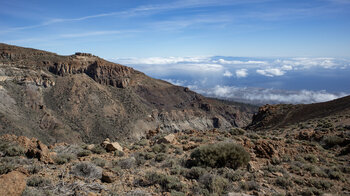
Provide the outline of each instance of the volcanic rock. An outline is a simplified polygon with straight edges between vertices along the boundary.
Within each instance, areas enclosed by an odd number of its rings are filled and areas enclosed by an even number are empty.
[[[21,196],[23,192],[26,187],[26,181],[27,177],[24,174],[17,171],[13,171],[9,173],[1,176],[0,177],[0,195],[5,196]]]

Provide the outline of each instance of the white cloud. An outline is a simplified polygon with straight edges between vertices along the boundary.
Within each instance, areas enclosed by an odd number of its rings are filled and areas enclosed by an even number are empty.
[[[235,74],[236,72],[236,77],[238,78],[247,77],[248,73],[247,74],[247,69],[238,69],[240,70],[236,70]]]
[[[241,65],[248,64],[262,64],[264,65],[268,63],[264,61],[258,61],[250,60],[246,61],[232,60],[218,59],[220,60],[214,61],[212,62],[223,64]]]
[[[112,59],[115,61],[122,64],[138,64],[155,65],[159,65],[185,63],[206,63],[210,62],[210,57],[198,56],[200,57],[159,57],[139,58],[120,58]]]
[[[161,79],[168,82],[174,85],[181,86],[185,86],[186,82],[186,81],[171,79]]]
[[[281,76],[285,74],[286,73],[278,68],[268,68],[266,69],[260,69],[256,70],[257,73],[265,76],[272,77],[277,76]]]
[[[230,71],[226,70],[223,75],[223,76],[228,77],[232,77],[232,75],[233,75]]]
[[[284,65],[280,68],[283,70],[288,71],[293,69],[294,68],[290,65]]]
[[[77,33],[71,34],[63,34],[59,36],[65,38],[71,38],[84,37],[91,36],[102,35],[119,34],[123,32],[120,31],[94,31],[90,32]]]
[[[288,65],[302,69],[306,69],[314,67],[330,68],[334,68],[339,65],[334,61],[337,59],[324,57],[322,58],[308,58],[304,57],[302,58],[294,58],[283,60],[279,63],[285,64],[283,65]]]
[[[291,103],[295,104],[302,103],[310,103],[323,102],[339,98],[348,95],[344,93],[335,94],[329,93],[325,91],[311,91],[307,90],[295,91],[287,91],[271,89],[251,88],[244,87],[226,86],[222,86],[218,85],[212,89],[202,90],[197,90],[198,92],[208,96],[229,99],[251,103],[265,104],[268,103]]]

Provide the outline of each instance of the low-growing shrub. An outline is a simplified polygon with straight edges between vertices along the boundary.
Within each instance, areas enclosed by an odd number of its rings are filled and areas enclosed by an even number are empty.
[[[149,144],[149,140],[145,139],[142,139],[138,142],[136,143],[140,146],[148,146]]]
[[[27,186],[38,187],[44,187],[50,185],[51,185],[51,181],[50,180],[45,178],[41,176],[31,176],[31,177],[27,179]]]
[[[168,191],[174,190],[179,191],[181,191],[182,190],[184,186],[176,176],[167,175],[159,173],[153,172],[146,174],[146,180],[148,181],[149,185],[159,184],[162,188],[163,190]]]
[[[156,155],[155,160],[156,162],[160,162],[164,161],[167,157],[167,154],[163,153],[160,153]]]
[[[92,163],[88,162],[81,162],[72,167],[72,168],[70,173],[74,175],[79,176],[86,178],[99,179],[101,179],[102,175],[102,168],[101,168],[97,166]]]
[[[192,167],[191,169],[185,170],[183,171],[182,175],[187,178],[190,179],[194,179],[198,180],[200,177],[206,173],[207,173],[206,169],[199,167]]]
[[[114,156],[121,157],[122,157],[126,154],[124,152],[117,150],[114,152]]]
[[[240,187],[244,190],[249,191],[259,191],[260,189],[259,183],[258,185],[255,181],[246,181],[248,182],[244,182],[240,183]]]
[[[6,149],[4,150],[5,156],[19,156],[24,155],[25,151],[23,147],[16,145],[12,145],[10,146]]]
[[[152,146],[152,151],[155,153],[167,153],[168,149],[169,149],[168,145],[162,144],[154,144],[156,145]]]
[[[78,158],[79,157],[83,157],[91,155],[91,151],[89,150],[83,150],[77,153]]]
[[[290,189],[288,188],[292,186],[292,181],[289,179],[285,177],[277,177],[276,181],[275,179],[275,184],[285,189]]]
[[[332,135],[330,136],[324,137],[322,141],[323,145],[324,148],[328,149],[333,147],[337,145],[341,146],[344,142],[344,139],[338,136]]]
[[[91,161],[92,161],[92,163],[102,168],[106,165],[106,160],[102,159],[98,157],[93,157]]]
[[[5,174],[10,172],[16,168],[13,164],[7,163],[1,163],[0,166],[0,175]]]
[[[30,165],[27,169],[28,172],[32,174],[34,174],[38,173],[42,170],[42,166],[38,164],[32,164],[34,165]]]
[[[318,159],[317,158],[315,155],[311,154],[308,154],[304,156],[304,159],[311,163],[316,163]]]
[[[207,173],[208,174],[205,174],[199,178],[199,182],[203,184],[211,193],[216,193],[220,194],[224,193],[227,188],[227,187],[229,184],[228,180],[227,179],[220,176],[215,175]]]
[[[182,192],[176,191],[172,190],[174,191],[171,191],[170,195],[171,193],[171,196],[185,196],[186,194]]]
[[[130,158],[123,159],[118,162],[118,166],[119,166],[123,169],[130,169],[134,167],[135,167],[136,163],[136,159],[134,157],[130,157]]]
[[[106,153],[106,150],[100,145],[95,145],[94,148],[91,149],[92,152],[96,154],[101,154]]]
[[[310,188],[309,188],[302,190],[298,192],[298,195],[307,196],[314,196],[314,195],[318,196],[323,194],[324,193],[316,188],[312,187]]]
[[[55,163],[60,165],[63,164],[67,163],[75,159],[76,159],[76,155],[71,153],[61,153],[57,155],[54,158]]]
[[[241,170],[231,171],[232,170],[228,171],[223,174],[225,178],[229,179],[230,181],[234,182],[242,180],[242,179],[244,175],[245,171]]]
[[[23,190],[22,196],[54,196],[57,194],[55,194],[50,190],[43,189],[40,187],[33,187],[27,186],[24,191]]]
[[[326,190],[330,189],[333,185],[330,181],[319,179],[310,179],[309,181],[310,185],[318,189]]]
[[[226,167],[237,169],[238,167],[246,165],[250,159],[249,153],[245,151],[243,147],[237,144],[233,143],[229,143],[223,142],[225,143],[221,143],[215,144],[202,146],[195,149],[191,154],[191,164],[198,166],[207,166],[215,168]]]
[[[340,155],[346,155],[350,154],[350,144],[349,144],[343,149],[342,150],[340,153]]]
[[[244,135],[246,131],[244,129],[240,128],[231,128],[228,132],[232,135]]]

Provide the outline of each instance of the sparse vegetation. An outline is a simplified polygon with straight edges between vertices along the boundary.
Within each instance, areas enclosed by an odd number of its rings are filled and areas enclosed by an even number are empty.
[[[60,165],[68,163],[73,160],[76,159],[76,155],[75,155],[71,153],[63,153],[59,154],[55,157],[54,158],[55,163]]]
[[[223,142],[225,143],[221,143],[210,145],[202,146],[196,149],[191,153],[192,164],[199,166],[212,167],[220,168],[218,167],[227,167],[237,169],[238,167],[246,165],[250,161],[250,157],[243,147],[233,143],[229,143]]]
[[[149,185],[159,184],[162,188],[163,190],[168,191],[174,190],[179,191],[181,191],[182,190],[184,186],[177,177],[169,175],[162,174],[160,173],[152,172],[146,174],[146,180],[148,181]]]
[[[27,182],[27,186],[38,187],[44,187],[50,185],[51,185],[51,181],[48,179],[41,176],[37,176],[35,175],[28,178]]]
[[[89,162],[81,162],[72,167],[71,172],[71,174],[78,176],[85,177],[83,178],[101,179],[102,175],[102,169],[94,164]]]

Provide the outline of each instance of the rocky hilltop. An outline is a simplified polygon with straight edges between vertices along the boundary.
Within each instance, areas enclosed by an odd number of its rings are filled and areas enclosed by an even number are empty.
[[[256,108],[252,106],[207,98],[196,93],[187,88],[176,86],[164,81],[151,78],[140,72],[129,67],[107,61],[96,56],[86,53],[78,53],[68,56],[61,56],[54,53],[4,44],[0,44],[0,134],[8,133],[38,138],[45,143],[62,142],[99,142],[108,137],[113,139],[134,138],[144,137],[147,131],[154,130],[159,132],[191,130],[206,130],[214,128],[221,129],[227,129],[231,127],[242,127],[248,125]]]
[[[293,105],[289,104],[267,105],[260,107],[258,112],[253,117],[252,123],[248,127],[253,130],[260,129],[265,129],[282,128],[286,126],[304,122],[315,119],[320,119],[331,116],[340,115],[344,115],[350,113],[350,95],[345,97],[330,101],[321,103]]]

